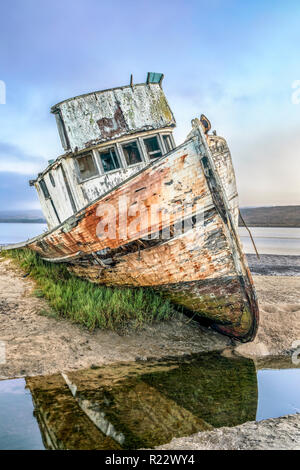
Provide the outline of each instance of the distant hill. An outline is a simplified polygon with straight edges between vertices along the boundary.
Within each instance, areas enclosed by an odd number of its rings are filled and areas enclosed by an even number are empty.
[[[241,208],[241,212],[246,224],[250,227],[300,227],[300,205],[296,205],[294,206],[281,206],[261,207]],[[0,211],[0,223],[46,223],[43,213],[39,210],[26,210],[22,211]],[[241,220],[239,220],[239,226],[243,226]]]
[[[244,219],[246,223],[249,227],[300,227],[300,208],[299,204],[294,206],[283,206],[261,207],[245,208],[241,208],[241,212]],[[239,219],[239,226],[243,226],[243,223]]]
[[[46,223],[46,221],[41,211],[39,210],[25,210],[23,211],[0,211],[0,223]]]

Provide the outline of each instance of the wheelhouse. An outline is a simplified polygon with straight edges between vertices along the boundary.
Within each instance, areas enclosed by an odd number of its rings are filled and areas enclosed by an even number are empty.
[[[134,174],[175,148],[175,142],[172,133],[176,123],[161,86],[163,75],[149,73],[145,83],[91,93],[66,100],[54,106],[51,111],[55,116],[62,145],[66,152],[55,160],[51,160],[45,171],[39,174],[36,180],[30,182],[36,189],[50,230],[70,217],[75,213],[115,187]]]

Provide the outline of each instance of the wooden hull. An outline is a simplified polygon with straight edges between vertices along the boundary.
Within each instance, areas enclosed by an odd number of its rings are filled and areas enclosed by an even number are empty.
[[[96,283],[114,286],[145,286],[161,290],[177,304],[208,319],[218,331],[243,341],[252,340],[256,332],[258,320],[258,308],[252,280],[237,232],[237,198],[234,174],[230,158],[226,160],[212,155],[201,127],[196,124],[188,141],[99,199],[55,229],[29,243],[29,247],[37,252],[45,259],[56,262],[67,262],[70,270],[79,276]]]

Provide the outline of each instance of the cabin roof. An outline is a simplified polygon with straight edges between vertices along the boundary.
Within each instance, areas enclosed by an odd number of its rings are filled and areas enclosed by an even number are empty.
[[[84,98],[90,96],[90,95],[106,93],[106,92],[118,90],[122,90],[135,87],[143,86],[146,84],[144,83],[140,83],[138,84],[121,86],[109,88],[103,90],[99,90],[85,93],[68,98],[57,103],[51,107],[50,111],[55,114],[60,106],[64,103],[67,103],[71,101],[76,100],[80,98]]]
[[[145,83],[134,85],[124,86],[101,91],[84,94],[61,102],[50,108],[56,116],[59,131],[64,149],[72,152],[83,150],[120,137],[150,130],[156,130],[175,126],[176,122],[162,89],[160,83]]]

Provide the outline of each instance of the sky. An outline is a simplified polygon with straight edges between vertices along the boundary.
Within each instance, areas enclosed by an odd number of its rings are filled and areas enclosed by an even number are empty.
[[[1,0],[0,55],[0,104],[1,98],[1,84],[6,86],[6,103],[0,105],[0,210],[37,209],[39,205],[34,189],[26,183],[47,166],[47,161],[63,153],[54,118],[50,113],[50,107],[61,100],[87,92],[128,84],[132,73],[135,83],[144,82],[148,71],[165,73],[163,88],[177,121],[175,136],[176,143],[180,144],[190,130],[191,120],[203,113],[207,115],[218,134],[226,138],[231,151],[236,173],[241,206],[300,204],[300,59],[299,55],[300,31],[300,2],[296,0],[171,0],[105,0]]]

